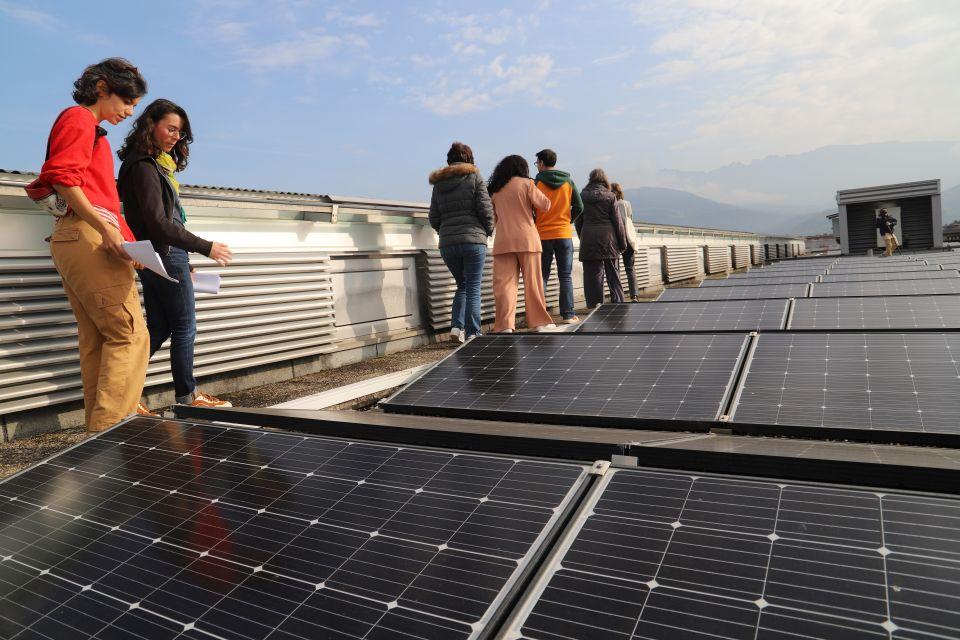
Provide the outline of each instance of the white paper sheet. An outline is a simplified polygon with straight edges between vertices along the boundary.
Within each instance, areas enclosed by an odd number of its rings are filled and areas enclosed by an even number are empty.
[[[176,283],[180,282],[168,275],[159,256],[154,249],[150,241],[144,240],[145,241],[127,242],[122,243],[123,248],[134,261],[138,262],[148,269],[170,281]]]
[[[193,285],[195,293],[204,293],[217,294],[219,291],[221,278],[219,274],[211,272],[206,272],[194,271],[192,274]]]

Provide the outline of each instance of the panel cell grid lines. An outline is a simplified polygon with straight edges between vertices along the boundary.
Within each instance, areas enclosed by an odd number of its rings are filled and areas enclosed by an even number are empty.
[[[932,296],[892,296],[828,298],[807,298],[795,300],[788,329],[813,330],[852,329],[898,329],[902,330],[919,329],[960,329],[960,295],[936,295]]]
[[[806,297],[809,284],[785,284],[783,285],[750,285],[742,286],[671,288],[665,289],[657,299],[658,302],[718,300],[769,299]]]
[[[730,385],[743,353],[746,336],[739,334],[690,334],[598,335],[572,333],[516,336],[483,336],[473,339],[383,404],[386,411],[468,417],[493,417],[501,419],[576,424],[602,424],[606,426],[636,426],[646,420],[711,421],[717,419],[728,398]]]
[[[836,429],[850,429],[934,433],[960,435],[960,333],[809,333],[759,334],[731,413],[732,422]]]
[[[114,429],[0,484],[0,636],[7,638],[231,638],[289,640],[300,638],[468,638],[485,623],[497,598],[513,582],[546,528],[552,526],[585,471],[580,466],[341,441],[252,430],[138,419]]]
[[[638,333],[662,331],[716,331],[739,330],[747,331],[762,330],[777,330],[783,328],[788,304],[786,300],[727,300],[722,301],[630,304],[602,304],[578,328],[578,333]]]
[[[522,604],[505,637],[533,640],[929,640],[960,637],[960,609],[956,605],[960,580],[960,501],[949,497],[882,493],[803,484],[779,484],[726,477],[702,477],[637,470],[616,470],[601,479],[602,493],[594,494],[563,540],[555,560],[546,567],[536,590]]]
[[[822,276],[822,282],[844,282],[867,281],[913,280],[956,278],[960,275],[955,268],[941,271],[910,271],[904,272],[893,270],[868,273],[851,273],[829,274]]]
[[[770,278],[708,279],[701,282],[700,287],[707,287],[752,286],[769,286],[791,284],[807,284],[816,281],[816,276],[785,276],[778,278]]]
[[[960,294],[960,278],[954,279],[900,280],[892,280],[877,282],[839,282],[817,283],[811,285],[811,297],[909,296],[951,294]]]

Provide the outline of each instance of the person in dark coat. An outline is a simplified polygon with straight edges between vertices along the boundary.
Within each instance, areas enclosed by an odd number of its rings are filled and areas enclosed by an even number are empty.
[[[475,165],[472,150],[466,144],[454,142],[447,154],[448,165],[431,173],[428,181],[433,187],[429,212],[430,225],[439,233],[439,248],[445,263],[456,281],[457,287],[453,302],[451,326],[451,335],[462,342],[480,333],[480,291],[488,239],[494,232],[493,206],[484,181]]]
[[[588,308],[593,308],[603,302],[603,283],[606,278],[612,302],[624,302],[624,296],[619,277],[619,257],[627,248],[626,234],[621,216],[617,212],[615,196],[605,173],[601,168],[590,172],[588,184],[580,194],[584,205],[583,214],[576,220],[575,225],[580,240],[579,259],[583,265],[584,292]]]

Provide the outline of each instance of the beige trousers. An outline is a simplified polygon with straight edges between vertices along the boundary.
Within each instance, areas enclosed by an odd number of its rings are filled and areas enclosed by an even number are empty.
[[[51,254],[77,322],[86,425],[89,432],[101,431],[115,424],[135,411],[143,389],[149,355],[149,337],[141,309],[132,266],[100,250],[101,238],[99,233],[77,216],[70,215],[58,220],[51,241]]]
[[[525,299],[525,312],[527,327],[532,329],[554,322],[547,311],[544,294],[544,286],[541,268],[541,252],[517,252],[494,255],[493,268],[493,289],[495,304],[495,332],[515,328],[516,309],[519,275],[523,274]]]
[[[899,243],[894,233],[887,233],[889,234],[884,234],[884,238],[886,246],[885,255],[888,256],[892,256],[893,253],[899,245]]]

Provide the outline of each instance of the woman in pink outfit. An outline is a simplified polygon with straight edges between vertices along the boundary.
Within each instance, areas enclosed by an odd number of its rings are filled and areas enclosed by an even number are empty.
[[[495,227],[493,250],[493,286],[496,314],[494,331],[510,333],[514,331],[519,274],[523,274],[527,327],[540,331],[549,330],[555,327],[546,308],[541,263],[542,246],[535,224],[536,212],[546,213],[550,206],[550,200],[538,189],[530,178],[528,164],[521,156],[513,155],[504,158],[496,167],[487,186],[493,203]]]

